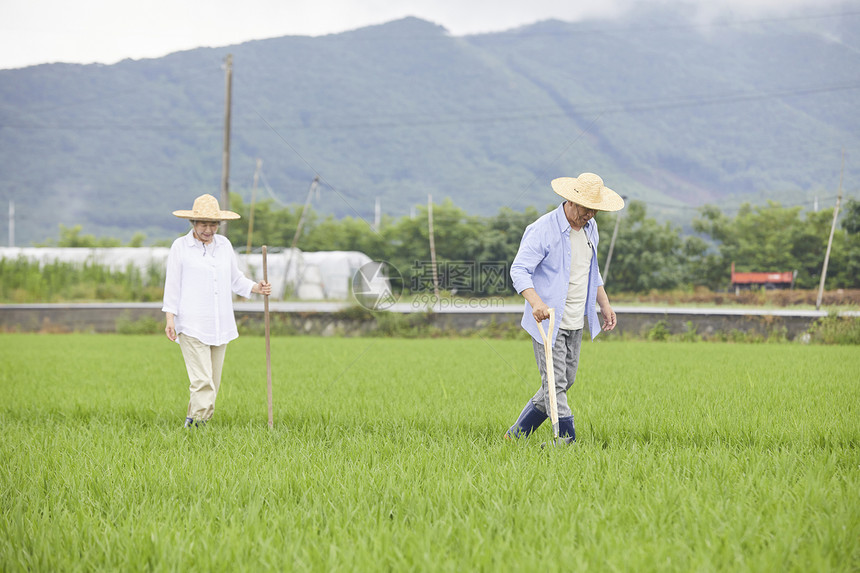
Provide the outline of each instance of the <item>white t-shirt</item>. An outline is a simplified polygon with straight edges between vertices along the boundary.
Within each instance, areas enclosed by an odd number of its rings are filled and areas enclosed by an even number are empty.
[[[587,294],[589,270],[593,254],[584,227],[577,231],[571,227],[570,235],[571,251],[571,269],[564,313],[560,328],[568,330],[578,330],[584,327],[585,306]]]

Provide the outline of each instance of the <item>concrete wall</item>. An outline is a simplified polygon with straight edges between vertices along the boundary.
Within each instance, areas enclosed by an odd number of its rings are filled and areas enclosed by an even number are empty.
[[[824,311],[778,311],[616,307],[618,318],[617,334],[638,337],[646,334],[662,321],[671,334],[681,334],[695,328],[696,333],[706,338],[734,332],[755,333],[765,336],[775,332],[793,339],[804,333],[815,320],[826,315]],[[135,325],[158,329],[165,319],[158,302],[134,304],[58,304],[0,305],[0,331],[57,333],[74,332],[113,333],[123,330],[134,330]],[[360,336],[380,327],[371,313],[352,310],[346,305],[312,303],[296,304],[273,303],[271,315],[272,332],[278,334],[292,334]],[[522,317],[522,306],[512,305],[495,309],[446,311],[430,313],[401,309],[396,313],[409,325],[446,331],[469,331],[491,327],[516,331]],[[261,303],[237,303],[235,312],[238,324],[249,331],[262,332],[264,316]]]
[[[162,305],[140,304],[34,304],[32,305],[0,305],[0,331],[13,332],[67,333],[72,332],[116,333],[122,321],[135,322],[145,319],[164,321],[164,314],[160,309]]]

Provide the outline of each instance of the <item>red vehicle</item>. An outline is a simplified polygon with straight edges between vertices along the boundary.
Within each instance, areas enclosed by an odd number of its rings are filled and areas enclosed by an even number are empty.
[[[742,289],[750,289],[754,287],[768,289],[792,289],[797,274],[796,270],[792,272],[735,272],[735,262],[732,262],[731,269],[731,277],[732,287],[736,292]]]

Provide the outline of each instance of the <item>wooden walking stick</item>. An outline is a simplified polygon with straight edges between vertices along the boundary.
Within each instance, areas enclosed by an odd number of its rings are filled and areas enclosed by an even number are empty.
[[[545,357],[547,375],[549,404],[549,413],[553,431],[553,444],[557,444],[559,435],[559,427],[556,390],[553,359],[552,352],[552,336],[554,328],[554,308],[548,308],[549,320],[548,333],[545,333],[540,321],[538,326],[543,342]]]
[[[271,361],[270,338],[269,301],[269,296],[264,294],[264,312],[265,334],[266,367],[267,369],[267,390],[268,412],[268,428],[273,428],[272,380]],[[268,283],[267,272],[267,247],[263,244],[262,248],[263,282]]]

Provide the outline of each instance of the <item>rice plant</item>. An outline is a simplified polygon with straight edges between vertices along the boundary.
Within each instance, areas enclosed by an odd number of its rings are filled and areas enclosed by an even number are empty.
[[[624,342],[584,344],[580,373],[569,397],[576,417],[578,443],[566,448],[540,448],[551,432],[544,426],[525,442],[507,443],[501,437],[538,384],[531,346],[523,341],[472,339],[337,339],[282,337],[272,339],[275,428],[267,429],[264,339],[247,335],[230,344],[214,419],[205,429],[183,430],[188,384],[178,347],[159,336],[0,334],[0,570],[81,570],[423,570],[848,571],[860,569],[860,416],[860,356],[853,347]]]

